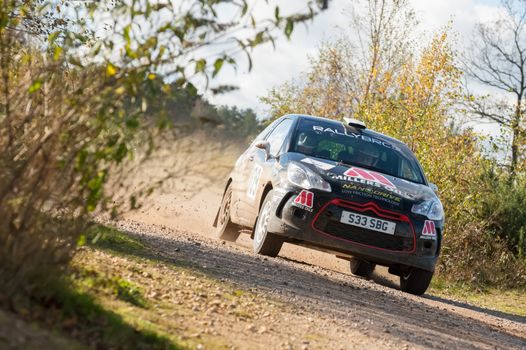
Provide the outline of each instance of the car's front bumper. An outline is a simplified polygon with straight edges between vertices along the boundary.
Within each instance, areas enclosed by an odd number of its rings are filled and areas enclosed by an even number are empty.
[[[422,232],[423,221],[406,214],[383,209],[373,202],[359,203],[340,198],[331,193],[313,191],[314,195],[312,210],[305,208],[299,208],[294,202],[299,190],[290,189],[275,189],[272,204],[272,216],[268,226],[270,232],[283,236],[290,242],[309,246],[345,257],[354,256],[385,266],[411,266],[434,272],[439,250],[441,228],[437,228],[437,238],[432,240],[421,238],[419,233]],[[389,235],[339,223],[342,209],[397,222],[397,229],[394,235]]]

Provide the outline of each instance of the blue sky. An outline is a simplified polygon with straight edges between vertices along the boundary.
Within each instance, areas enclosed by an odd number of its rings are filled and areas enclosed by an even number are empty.
[[[253,108],[264,118],[266,107],[260,103],[258,98],[266,93],[269,89],[293,78],[297,78],[302,72],[308,69],[308,56],[315,54],[321,42],[336,37],[349,26],[349,9],[354,0],[331,0],[329,9],[318,16],[306,27],[299,25],[294,31],[290,42],[282,37],[277,41],[277,45],[275,50],[268,44],[255,49],[252,56],[254,65],[253,70],[249,73],[246,65],[241,64],[237,72],[232,69],[227,69],[220,75],[218,83],[233,84],[239,86],[239,91],[217,96],[208,96],[212,103],[234,105],[245,108]],[[420,23],[420,29],[426,37],[452,20],[452,30],[458,34],[457,44],[461,46],[468,42],[476,22],[491,20],[499,13],[499,1],[479,0],[410,0]],[[279,2],[285,11],[299,9],[305,6],[306,0],[288,0]],[[256,10],[263,14],[267,11],[271,12],[273,7],[266,8],[261,0]],[[271,4],[278,1],[269,0]]]

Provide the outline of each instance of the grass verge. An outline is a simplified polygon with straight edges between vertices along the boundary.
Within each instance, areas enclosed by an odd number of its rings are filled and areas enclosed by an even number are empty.
[[[14,314],[7,316],[17,320],[21,324],[35,324],[37,328],[50,331],[49,338],[55,334],[59,340],[62,336],[79,344],[79,348],[130,349],[176,349],[187,348],[187,346],[174,337],[159,333],[156,329],[128,317],[119,312],[119,308],[140,309],[148,309],[150,305],[141,286],[120,275],[117,270],[110,274],[100,266],[86,264],[90,259],[80,260],[76,256],[68,274],[50,280],[48,284],[42,287],[38,294],[30,297],[21,294],[13,300],[9,308]],[[99,225],[95,225],[83,235],[80,244],[99,249],[121,250],[134,254],[142,252],[146,249],[143,244],[121,232]],[[14,342],[17,336],[22,343],[35,346],[31,335],[23,329],[28,327],[13,328],[13,340],[7,339],[5,345],[18,347]],[[81,248],[77,255],[81,257],[89,250],[93,253],[97,251],[90,248]],[[68,349],[72,346],[66,342],[57,342],[65,346],[55,345],[57,349]],[[46,343],[42,343],[42,347],[46,348]],[[110,259],[106,264],[112,264]]]
[[[514,315],[522,317],[526,317],[526,290],[519,289],[503,290],[493,287],[475,287],[471,285],[463,283],[452,283],[441,277],[435,276],[428,291],[429,294],[442,298],[453,299],[460,302],[464,302],[474,306],[508,314]]]

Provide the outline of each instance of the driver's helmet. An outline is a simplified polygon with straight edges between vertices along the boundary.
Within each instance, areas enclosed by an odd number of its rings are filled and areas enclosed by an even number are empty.
[[[314,154],[319,142],[319,138],[317,134],[313,132],[303,132],[301,133],[300,133],[298,138],[297,147],[298,152],[306,154]]]
[[[378,161],[380,157],[380,150],[373,144],[364,142],[357,150],[355,150],[354,158],[357,163],[367,166],[375,166]]]

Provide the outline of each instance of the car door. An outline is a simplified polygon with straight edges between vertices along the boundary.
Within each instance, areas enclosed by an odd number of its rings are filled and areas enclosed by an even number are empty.
[[[280,123],[279,119],[272,123],[260,133],[240,156],[236,162],[233,171],[231,172],[232,182],[232,193],[231,216],[233,222],[243,225],[246,225],[246,218],[243,222],[243,217],[242,213],[244,212],[246,206],[244,197],[246,196],[247,188],[247,182],[253,170],[254,164],[253,162],[255,154],[258,149],[254,146],[258,141],[265,140],[269,133]]]
[[[279,155],[285,141],[294,123],[291,118],[285,118],[279,122],[276,126],[266,137],[270,145],[270,151],[271,157],[266,160],[266,155],[264,150],[253,147],[253,152],[249,153],[248,161],[246,182],[245,189],[245,193],[240,196],[239,217],[243,222],[243,224],[249,226],[253,225],[258,213],[262,193],[267,183],[271,182],[273,168],[276,166],[276,157]]]

